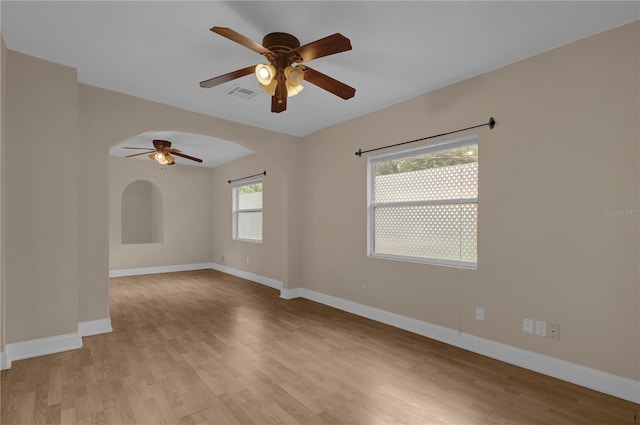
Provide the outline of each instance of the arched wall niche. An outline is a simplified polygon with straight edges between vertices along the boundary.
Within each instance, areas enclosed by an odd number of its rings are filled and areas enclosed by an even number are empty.
[[[121,197],[121,244],[136,244],[159,243],[163,242],[164,230],[162,196],[157,186],[151,182],[144,180],[137,180],[130,183],[123,191]]]

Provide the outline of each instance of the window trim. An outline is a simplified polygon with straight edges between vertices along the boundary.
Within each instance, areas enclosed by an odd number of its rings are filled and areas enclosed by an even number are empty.
[[[258,183],[263,183],[263,192],[264,190],[264,182],[262,177],[252,179],[234,183],[232,186],[232,240],[237,241],[255,243],[262,243],[264,238],[262,234],[260,240],[254,239],[240,238],[238,235],[238,214],[241,213],[260,212],[262,214],[262,218],[264,219],[263,208],[246,209],[238,210],[238,188]]]
[[[405,157],[415,154],[421,154],[448,149],[474,145],[478,145],[478,134],[472,134],[425,145],[397,150],[368,156],[367,161],[367,256],[371,258],[377,258],[417,263],[452,267],[466,269],[477,270],[477,262],[441,259],[382,253],[376,253],[374,249],[375,231],[373,220],[375,208],[395,206],[440,205],[463,204],[474,203],[478,205],[478,198],[461,198],[415,201],[393,202],[374,204],[375,194],[375,165],[378,163]],[[477,237],[476,239],[476,250],[477,248]]]

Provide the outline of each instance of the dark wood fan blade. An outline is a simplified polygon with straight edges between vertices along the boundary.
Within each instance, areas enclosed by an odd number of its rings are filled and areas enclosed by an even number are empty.
[[[202,163],[203,161],[204,160],[195,157],[178,152],[172,151],[171,153],[174,155],[181,157],[197,162]]]
[[[278,78],[278,83],[274,94],[272,97],[272,101],[271,112],[279,113],[287,109],[287,92],[286,83],[284,78]]]
[[[144,150],[152,150],[149,148],[133,147],[122,147],[123,149],[127,149]]]
[[[332,93],[337,96],[346,100],[353,97],[355,94],[355,89],[327,75],[306,66],[301,66],[305,72],[304,80]]]
[[[127,158],[129,158],[141,155],[149,154],[151,152],[155,152],[151,150],[149,150],[147,148],[146,152],[143,152],[135,154],[124,156]]]
[[[214,27],[209,30],[231,40],[248,48],[261,55],[265,55],[276,56],[273,52],[260,44],[229,28],[221,27]]]
[[[210,88],[227,82],[253,73],[255,69],[255,65],[238,70],[222,75],[200,82],[200,87],[205,88]]]
[[[289,52],[289,58],[294,62],[305,62],[314,59],[353,49],[349,39],[338,33],[326,37],[296,48]]]

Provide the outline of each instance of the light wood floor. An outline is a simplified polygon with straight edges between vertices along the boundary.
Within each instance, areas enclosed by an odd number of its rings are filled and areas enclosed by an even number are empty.
[[[477,355],[397,329],[305,300],[281,300],[278,291],[211,270],[112,279],[110,284],[113,333],[85,338],[83,349],[16,362],[1,376],[1,424],[261,424],[632,424],[640,406]]]

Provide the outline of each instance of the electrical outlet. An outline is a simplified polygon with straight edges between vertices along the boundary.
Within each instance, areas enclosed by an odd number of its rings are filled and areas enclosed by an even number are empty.
[[[480,307],[476,307],[476,317],[475,315],[476,320],[480,321],[484,321],[485,319],[485,312],[484,308]]]
[[[367,282],[366,280],[362,280],[361,285],[361,290],[363,293],[367,292]]]
[[[547,326],[546,321],[538,320],[536,320],[536,326],[535,331],[536,335],[545,337],[547,333]]]
[[[532,319],[524,318],[523,321],[523,331],[526,333],[532,334],[533,332],[533,321]]]
[[[250,263],[250,259],[249,256],[246,256],[246,264],[249,264]]]
[[[550,323],[550,330],[547,336],[552,339],[558,340],[559,338],[559,324],[555,323]]]

